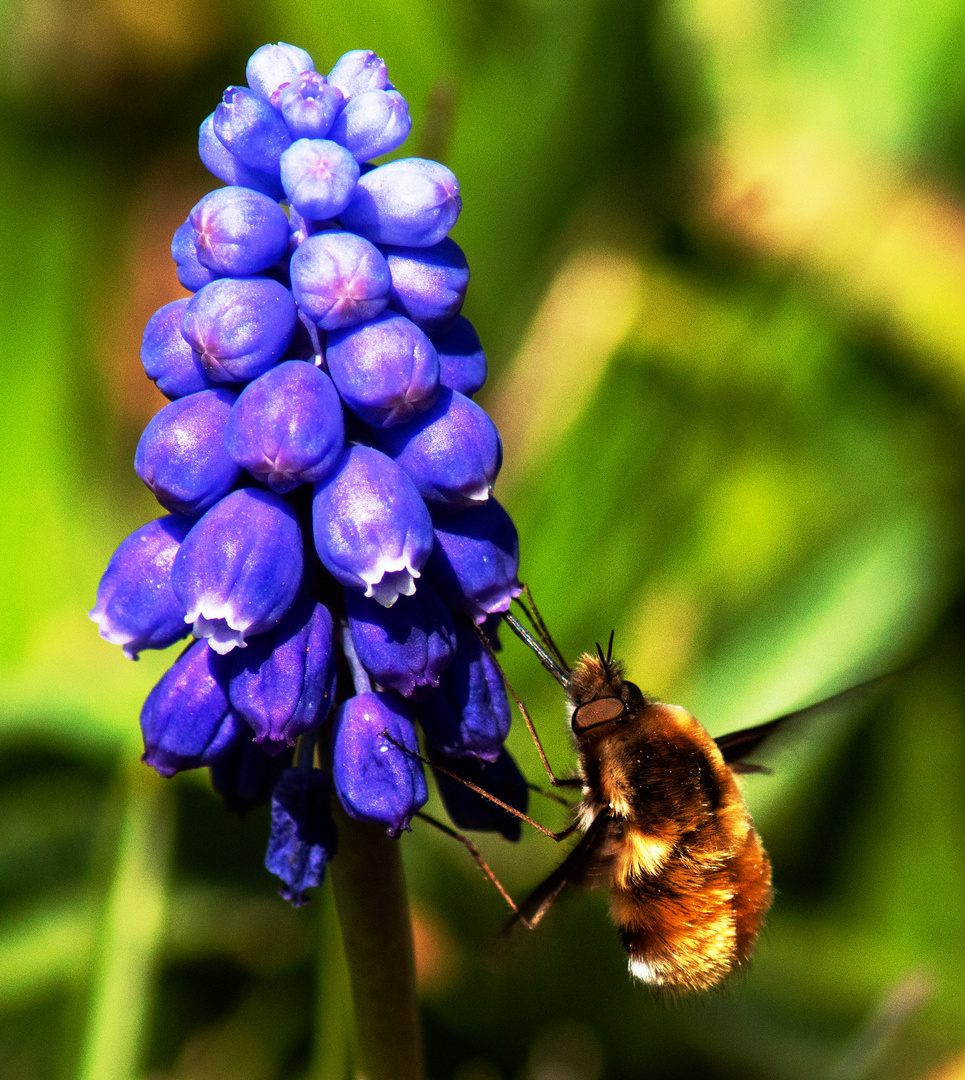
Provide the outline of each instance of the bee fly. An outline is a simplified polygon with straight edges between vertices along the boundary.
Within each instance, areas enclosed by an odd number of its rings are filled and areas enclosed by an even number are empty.
[[[766,739],[787,726],[882,682],[879,678],[779,718],[714,739],[686,709],[647,698],[612,658],[612,634],[607,652],[585,653],[570,669],[551,637],[527,589],[530,608],[521,603],[539,641],[510,612],[503,613],[504,622],[530,647],[565,690],[578,762],[577,777],[555,777],[527,710],[507,680],[506,685],[520,709],[552,786],[582,788],[573,823],[557,834],[476,785],[434,766],[559,842],[579,829],[583,836],[562,863],[517,907],[469,839],[423,814],[419,815],[463,843],[514,911],[506,930],[518,922],[534,928],[567,884],[609,889],[611,914],[629,958],[630,975],[649,985],[676,992],[706,990],[718,984],[751,956],[772,897],[770,862],[741,796],[734,774],[770,771],[746,760]],[[490,641],[480,630],[480,638],[495,662]]]

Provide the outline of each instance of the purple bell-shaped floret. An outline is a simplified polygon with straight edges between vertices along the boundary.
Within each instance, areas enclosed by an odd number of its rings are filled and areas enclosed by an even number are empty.
[[[282,773],[291,766],[293,754],[290,747],[275,755],[267,755],[262,748],[253,742],[253,732],[243,724],[244,729],[231,747],[208,768],[213,788],[219,794],[226,809],[237,814],[244,814],[252,809],[269,801],[274,787]]]
[[[333,649],[333,621],[327,609],[312,598],[302,597],[274,630],[251,638],[246,649],[235,653],[229,690],[232,706],[248,721],[255,733],[255,742],[270,755],[293,745],[298,736],[325,721],[334,699],[336,670]]]
[[[326,866],[337,851],[337,832],[331,813],[331,784],[328,774],[317,769],[291,768],[282,773],[273,790],[271,804],[271,830],[265,861],[265,867],[285,884],[279,893],[296,908],[307,902],[306,889],[320,885],[324,879]]]
[[[498,431],[486,412],[464,395],[443,387],[435,404],[411,421],[377,432],[377,445],[401,466],[434,512],[455,512],[486,502],[501,465],[502,449]]]
[[[435,540],[432,556],[426,568],[427,575],[451,610],[463,610],[480,625],[490,614],[508,610],[512,600],[523,590],[518,580],[518,535],[511,518],[492,495],[484,504],[447,516],[438,515],[434,520]]]
[[[409,828],[410,818],[427,802],[427,788],[421,763],[417,759],[418,745],[412,721],[401,702],[389,693],[365,692],[349,699],[337,711],[333,728],[332,771],[336,791],[345,810],[352,818],[381,824],[392,837]]]
[[[246,165],[224,145],[215,132],[214,122],[215,114],[211,113],[200,126],[198,147],[201,160],[206,167],[213,175],[227,184],[240,186],[259,191],[273,198],[280,198],[284,195],[277,172],[269,173]]]
[[[412,124],[406,100],[396,90],[386,91],[376,89],[355,95],[346,103],[333,124],[329,137],[344,146],[358,162],[366,162],[396,149],[404,143],[411,129]]]
[[[470,278],[468,263],[461,248],[449,237],[428,248],[412,247],[385,247],[382,252],[388,262],[392,283],[389,307],[403,314],[430,335],[442,333],[452,327],[462,308]]]
[[[149,320],[143,333],[140,357],[146,373],[169,399],[173,400],[216,387],[209,378],[199,358],[181,332],[183,314],[189,299],[185,298],[164,305]]]
[[[230,186],[209,192],[194,207],[189,214],[198,260],[219,276],[250,276],[269,268],[287,253],[289,238],[288,218],[277,202],[258,191],[242,187]]]
[[[322,139],[327,137],[344,100],[341,91],[316,72],[305,72],[281,87],[271,95],[271,103],[282,115],[293,139]]]
[[[239,396],[228,420],[225,438],[228,452],[236,462],[279,494],[285,494],[304,482],[314,483],[324,478],[334,466],[344,447],[344,423],[339,396],[329,376],[313,365],[299,360],[291,360],[274,367],[249,384]]]
[[[96,603],[88,615],[98,626],[101,637],[114,644],[120,644],[128,658],[136,660],[142,648],[163,649],[186,635],[189,630],[184,621],[185,612],[171,585],[172,565],[180,545],[195,522],[189,517],[171,515],[150,522],[126,538],[112,556],[98,587]]]
[[[415,582],[429,556],[433,540],[431,519],[426,506],[411,482],[397,465],[378,450],[355,444],[347,449],[332,474],[314,487],[313,512],[315,546],[322,563],[341,584],[375,597],[379,603],[389,608],[399,595],[410,595],[415,592]]]
[[[459,828],[470,831],[485,831],[500,832],[506,840],[518,841],[521,834],[521,820],[438,769],[434,769],[437,788],[451,820]],[[488,792],[522,813],[527,812],[529,792],[528,784],[511,755],[504,748],[496,761],[489,763],[470,758],[454,759],[430,753],[433,762]]]
[[[348,150],[331,140],[318,138],[301,138],[294,142],[282,155],[280,169],[282,184],[292,206],[307,219],[318,220],[336,217],[348,204],[354,193],[360,173],[358,164]]]
[[[267,632],[278,624],[293,604],[302,581],[304,555],[299,524],[291,507],[277,495],[254,489],[242,489],[229,494],[199,520],[183,542],[173,565],[172,585],[186,612],[185,621],[193,625],[194,636],[208,638],[212,649],[223,654],[246,643],[246,637]]]
[[[329,83],[339,88],[346,99],[371,90],[379,90],[394,89],[389,81],[384,61],[370,50],[352,50],[339,58],[327,77]]]
[[[135,470],[163,507],[173,513],[199,516],[230,491],[241,471],[228,452],[225,443],[225,431],[236,395],[225,389],[202,391],[174,401],[156,413],[143,432],[135,453]]]
[[[176,265],[176,272],[180,285],[194,293],[222,275],[212,270],[200,262],[195,241],[195,230],[190,220],[186,220],[175,232],[172,240],[171,253]]]
[[[418,715],[427,738],[434,748],[447,756],[476,758],[487,761],[496,761],[511,725],[511,713],[501,675],[494,662],[485,650],[472,627],[461,617],[456,620],[456,652],[436,691],[418,705]]]
[[[281,155],[291,142],[291,137],[281,115],[260,95],[245,87],[230,86],[225,90],[221,101],[213,115],[214,133],[226,148],[247,167],[273,175],[277,175]]]
[[[381,428],[405,422],[433,405],[439,392],[439,364],[433,345],[421,330],[401,315],[385,313],[361,325],[330,334],[326,354],[329,372],[343,400],[354,413],[371,426]]]
[[[376,684],[404,695],[420,697],[439,685],[441,675],[450,662],[456,646],[455,629],[448,610],[428,583],[423,581],[412,596],[401,595],[391,607],[387,608],[351,589],[345,589],[345,601],[352,641],[358,658]]]
[[[284,84],[293,82],[303,73],[314,72],[314,63],[309,53],[298,47],[282,42],[275,44],[266,44],[257,49],[248,60],[246,67],[246,79],[250,88],[267,101]]]
[[[350,232],[330,230],[309,235],[293,254],[290,268],[293,294],[301,310],[323,330],[338,331],[375,318],[384,310],[388,302],[391,280],[385,259],[374,245]]]
[[[261,277],[219,279],[204,287],[190,299],[183,315],[182,332],[197,353],[209,377],[216,382],[237,382],[250,380],[272,367],[282,356],[292,339],[297,319],[297,309],[291,293],[276,280]]]
[[[239,738],[246,724],[231,708],[227,693],[228,661],[207,647],[206,642],[198,641],[191,645],[162,677],[146,699],[140,716],[145,749],[142,760],[156,769],[161,776],[169,777],[180,771],[213,764]]]
[[[440,242],[456,222],[462,206],[458,181],[450,170],[438,162],[417,158],[409,158],[393,161],[367,172],[360,178],[352,200],[340,216],[343,225],[375,243],[403,246],[430,247]]]
[[[487,377],[487,361],[476,331],[468,319],[460,315],[451,329],[441,334],[432,334],[431,339],[437,351],[440,367],[440,380],[441,384],[470,397],[484,385]]]

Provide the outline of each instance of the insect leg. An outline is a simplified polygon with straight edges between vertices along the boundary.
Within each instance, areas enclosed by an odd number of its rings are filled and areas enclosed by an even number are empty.
[[[522,588],[529,602],[531,610],[517,597],[516,601],[526,614],[534,628],[545,644],[559,661],[565,670],[570,670],[570,666],[566,661],[548,629],[546,624],[542,617],[530,588],[527,583],[523,583]]]
[[[431,768],[448,776],[519,819],[527,823],[545,835],[557,842],[564,840],[578,828],[579,822],[575,821],[562,831],[555,832],[547,828],[535,820],[479,786],[421,755],[409,749],[392,737],[388,730],[382,730],[381,736],[405,753],[427,765]]]
[[[551,791],[548,791],[533,783],[527,782],[528,789],[554,802],[572,809],[578,804],[564,798]],[[572,787],[581,786],[583,782],[577,777],[571,778],[560,778],[560,786]]]
[[[462,843],[480,868],[497,889],[512,911],[516,921],[521,921],[525,926],[530,927],[528,919],[521,915],[517,906],[495,874],[482,857],[474,843],[468,837],[426,813],[419,811],[415,816],[429,823],[446,835]]]
[[[535,745],[544,768],[552,786],[576,786],[571,779],[563,779],[556,777],[549,763],[534,725],[526,707],[508,679],[493,649],[492,645],[481,628],[473,624],[482,644],[488,655],[498,670],[503,682],[513,698],[524,720]],[[513,621],[509,625],[516,620],[504,613],[504,619]]]

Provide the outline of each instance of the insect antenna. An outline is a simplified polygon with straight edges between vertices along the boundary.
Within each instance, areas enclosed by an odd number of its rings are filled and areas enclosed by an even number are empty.
[[[548,650],[554,655],[564,669],[568,671],[570,667],[554,640],[541,614],[528,584],[523,583],[522,587],[529,603],[529,608],[518,596],[514,600],[524,612],[539,637]]]
[[[607,653],[606,658],[606,663],[609,668],[612,658],[613,644],[615,631],[612,628],[609,638]]]

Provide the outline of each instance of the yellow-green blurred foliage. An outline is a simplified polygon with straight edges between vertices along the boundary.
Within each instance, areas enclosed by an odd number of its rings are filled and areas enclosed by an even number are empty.
[[[0,1076],[14,1080],[280,1080],[345,1076],[345,987],[325,893],[304,911],[288,910],[262,867],[266,815],[227,816],[200,775],[162,783],[138,763],[138,705],[171,657],[126,661],[85,618],[112,548],[157,510],[130,468],[137,435],[162,401],[138,366],[140,331],[154,309],[181,294],[167,250],[172,232],[212,181],[195,157],[196,128],[260,42],[286,39],[310,50],[322,72],[347,48],[378,50],[415,115],[409,152],[443,158],[460,178],[465,208],[455,233],[474,271],[466,308],[490,355],[491,381],[480,397],[502,429],[507,460],[497,490],[520,526],[524,575],[568,656],[615,631],[616,650],[648,692],[689,706],[714,733],[754,722],[920,656],[923,660],[866,714],[832,716],[746,788],[774,862],[778,899],[752,969],[709,998],[669,1007],[631,983],[601,895],[576,896],[492,958],[502,903],[458,846],[420,827],[402,839],[413,899],[431,1078],[436,1080],[959,1077],[965,1036],[965,686],[962,553],[965,456],[965,6],[945,0],[360,0],[344,5],[278,0],[7,0],[0,16],[0,537]],[[513,641],[504,661],[562,772],[570,761],[558,689]],[[545,837],[527,835],[518,846],[483,837],[483,852],[514,894],[522,894],[560,858]],[[540,766],[523,730],[510,743],[534,781]],[[563,812],[549,803],[536,811],[555,824]]]

